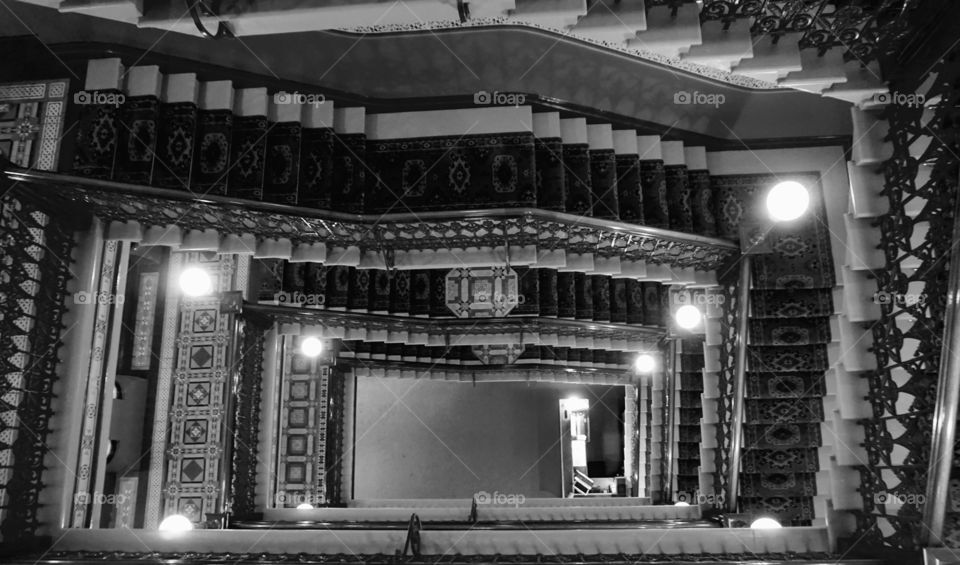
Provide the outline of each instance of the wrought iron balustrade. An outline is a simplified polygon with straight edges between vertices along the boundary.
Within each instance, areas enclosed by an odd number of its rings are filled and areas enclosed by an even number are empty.
[[[69,264],[73,241],[69,223],[52,218],[34,204],[8,193],[0,199],[0,368],[0,459],[0,541],[0,548],[23,550],[38,542],[40,495],[46,484],[44,459],[50,450],[47,444],[60,348],[63,317],[66,311],[66,285],[71,276]]]
[[[723,22],[725,28],[738,19],[752,19],[751,32],[754,36],[772,36],[775,42],[787,34],[800,34],[799,45],[800,49],[815,49],[822,55],[832,48],[844,48],[846,60],[856,60],[864,64],[876,58],[881,49],[888,48],[906,37],[909,31],[905,16],[915,3],[911,0],[706,0],[701,13],[701,21],[717,20]]]
[[[927,535],[922,519],[923,504],[946,504],[943,500],[926,500],[929,467],[938,457],[953,455],[932,453],[932,439],[941,361],[951,248],[955,245],[955,217],[960,147],[956,116],[960,97],[960,53],[955,49],[924,75],[891,87],[891,91],[915,92],[936,103],[930,107],[892,104],[883,111],[890,128],[886,139],[892,146],[892,157],[883,163],[884,182],[883,195],[889,200],[889,212],[877,219],[885,265],[874,273],[879,291],[899,296],[915,295],[923,299],[881,303],[881,319],[872,326],[873,350],[879,368],[863,375],[869,386],[868,400],[874,413],[862,422],[869,467],[860,468],[864,510],[856,514],[861,545],[909,550],[921,548]],[[877,503],[893,496],[907,504],[890,505]],[[960,531],[944,531],[944,538],[960,539]],[[924,83],[929,85],[925,92],[916,92]],[[955,426],[957,422],[942,422],[940,426]],[[926,229],[923,239],[915,235]]]
[[[391,255],[398,251],[513,246],[535,246],[540,249],[559,250],[681,268],[711,271],[739,252],[737,245],[727,240],[557,212],[527,208],[513,208],[448,212],[429,212],[376,215],[357,215],[212,196],[198,198],[187,192],[9,168],[0,173],[18,184],[15,189],[42,200],[52,213],[73,214],[82,209],[106,221],[137,222],[143,227],[176,225],[184,230],[215,230],[223,234],[244,235],[253,234],[259,239],[287,239],[296,244],[324,244],[329,248],[352,248],[384,254],[389,268]]]

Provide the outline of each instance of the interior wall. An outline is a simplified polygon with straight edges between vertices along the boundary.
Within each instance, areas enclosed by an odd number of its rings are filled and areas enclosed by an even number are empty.
[[[381,378],[359,378],[357,384],[356,437],[354,452],[354,499],[395,498],[472,498],[477,492],[520,494],[529,497],[561,497],[559,399],[579,394],[601,409],[598,397],[615,413],[623,388],[553,383],[471,383]]]

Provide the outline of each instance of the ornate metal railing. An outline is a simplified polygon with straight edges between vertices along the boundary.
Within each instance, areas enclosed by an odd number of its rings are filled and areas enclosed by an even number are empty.
[[[63,325],[66,287],[70,274],[68,263],[73,242],[69,227],[62,221],[54,220],[34,204],[7,193],[0,201],[0,367],[0,517],[0,535],[3,548],[25,549],[35,542],[40,522],[38,515],[40,494],[44,486],[44,458],[48,451],[46,440],[50,430],[51,405]]]
[[[946,500],[926,500],[928,469],[932,458],[953,457],[953,453],[931,453],[931,438],[942,343],[950,254],[952,246],[960,162],[960,131],[957,127],[957,107],[960,102],[960,53],[955,49],[924,76],[916,77],[914,83],[892,84],[892,91],[921,93],[927,101],[939,99],[934,107],[891,105],[884,110],[894,155],[883,164],[885,183],[883,192],[889,200],[890,211],[877,220],[886,267],[875,272],[879,291],[899,299],[881,303],[881,320],[872,327],[873,347],[879,369],[866,374],[873,417],[859,422],[864,427],[867,464],[860,468],[864,511],[857,514],[861,544],[906,549],[918,549],[928,534],[920,521],[924,504],[946,504]],[[960,522],[948,518],[943,538],[960,540]],[[915,92],[932,77],[927,92]],[[924,229],[928,230],[921,241],[916,235]],[[941,422],[953,426],[957,422]]]
[[[342,494],[342,475],[344,452],[343,440],[344,424],[344,410],[345,386],[347,375],[342,369],[334,368],[330,373],[330,378],[328,392],[328,419],[325,450],[326,454],[325,484],[327,489],[326,498],[330,506],[341,506],[346,504]]]
[[[737,340],[737,330],[740,320],[740,281],[736,278],[737,269],[730,268],[734,274],[721,281],[721,291],[724,298],[721,308],[722,314],[720,321],[720,371],[718,376],[717,421],[715,429],[717,440],[714,452],[714,493],[724,495],[723,499],[730,504],[736,504],[735,498],[730,497],[730,487],[728,481],[731,465],[735,463],[729,460],[729,454],[732,442],[732,428],[734,408],[736,376]]]
[[[906,15],[917,3],[912,0],[706,0],[701,13],[701,21],[718,20],[724,23],[725,28],[738,19],[752,19],[751,31],[754,36],[769,35],[778,40],[786,34],[800,34],[799,45],[801,49],[817,49],[821,56],[832,48],[844,48],[846,59],[860,61],[863,65],[879,56],[880,49],[888,49],[905,37],[909,31]]]
[[[538,209],[519,208],[448,212],[425,212],[414,214],[357,215],[211,196],[197,198],[186,192],[10,168],[1,173],[18,183],[18,190],[28,190],[46,199],[50,207],[70,213],[82,208],[107,221],[136,222],[145,227],[175,225],[184,230],[216,230],[222,234],[238,235],[255,234],[259,240],[286,239],[295,244],[324,244],[329,248],[353,248],[384,254],[389,268],[396,251],[515,246],[535,246],[541,249],[561,249],[571,252],[706,271],[713,270],[738,252],[738,246],[726,240]]]
[[[614,343],[618,342],[656,345],[664,335],[664,329],[655,327],[575,320],[540,318],[492,318],[438,319],[416,318],[405,316],[356,313],[258,304],[245,306],[245,311],[267,316],[280,323],[292,323],[334,329],[342,329],[359,339],[362,332],[391,336],[390,342],[422,345],[452,343],[465,336],[517,336],[521,342],[534,343],[542,335],[570,338],[609,340]]]
[[[563,564],[594,565],[624,563],[710,563],[716,565],[734,565],[747,562],[762,562],[766,563],[785,562],[800,564],[835,563],[843,556],[824,552],[745,553],[741,554],[618,554],[580,555],[574,556],[558,554],[496,555],[450,555],[444,554],[412,556],[402,555],[399,548],[396,554],[374,554],[230,553],[193,552],[189,553],[133,552],[52,552],[46,555],[23,559],[16,564],[32,565],[71,562],[118,562],[135,563],[161,562],[173,565],[184,563],[229,563],[235,565],[254,563],[288,563],[405,565],[462,564]]]
[[[259,454],[260,414],[262,387],[265,332],[270,326],[257,317],[249,317],[244,320],[242,340],[239,353],[240,357],[240,373],[235,405],[233,437],[232,482],[231,492],[232,496],[231,513],[235,516],[248,516],[257,512],[255,500],[256,492]]]

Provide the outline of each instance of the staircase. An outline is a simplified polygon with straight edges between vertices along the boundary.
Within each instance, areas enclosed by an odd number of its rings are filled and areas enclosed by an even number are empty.
[[[802,32],[758,35],[756,17],[715,18],[716,1],[701,11],[700,2],[683,2],[587,0],[498,0],[466,3],[469,15],[459,12],[455,3],[438,0],[411,0],[393,4],[370,0],[351,3],[349,7],[336,3],[305,4],[291,0],[275,0],[269,3],[241,4],[224,7],[220,17],[237,36],[331,30],[371,33],[425,30],[463,26],[512,25],[536,27],[703,74],[761,88],[795,88],[867,106],[876,105],[876,97],[888,93],[876,64],[862,55],[846,61],[843,55],[849,45],[823,52],[798,46],[805,37]],[[72,13],[80,13],[155,28],[196,35],[199,29],[185,12],[183,3],[173,0],[146,2],[139,0],[19,0]],[[812,4],[804,8],[812,18],[831,24],[835,15]],[[217,18],[203,16],[202,23],[212,34],[217,28]],[[771,12],[764,14],[765,26],[783,16]]]
[[[272,93],[263,88],[235,89],[229,81],[203,82],[191,73],[162,74],[157,67],[124,67],[119,59],[99,59],[89,63],[84,90],[125,95],[126,103],[84,106],[77,130],[74,173],[88,177],[142,183],[194,193],[354,213],[428,213],[489,208],[536,208],[580,216],[583,222],[613,221],[733,240],[740,238],[737,221],[721,213],[721,203],[745,198],[743,187],[708,170],[709,154],[704,148],[559,112],[521,106],[368,114],[363,107],[346,107],[302,93]],[[374,319],[456,320],[444,278],[453,269],[507,260],[516,274],[519,299],[503,320],[522,324],[534,319],[665,330],[670,288],[710,289],[707,296],[718,296],[714,274],[651,263],[613,261],[599,253],[517,249],[506,241],[503,249],[481,252],[450,234],[451,249],[397,251],[391,262],[337,248],[314,252],[276,239],[226,238],[194,231],[171,235],[169,230],[111,224],[114,233],[137,231],[141,242],[195,250],[255,254],[256,300],[281,308],[370,315]],[[753,274],[747,425],[741,489],[744,510],[778,516],[784,523],[809,527],[786,532],[799,544],[776,548],[791,551],[823,551],[830,497],[837,494],[831,435],[822,429],[834,416],[826,372],[833,367],[827,348],[835,337],[833,265],[823,265],[825,222],[800,233],[783,233],[769,244],[782,255],[769,265],[758,259]],[[717,305],[708,303],[705,338],[684,339],[678,353],[679,369],[675,492],[713,494],[718,357]],[[436,365],[439,378],[459,379],[484,363],[474,345],[426,342],[410,345],[409,338],[366,331],[342,336],[341,358]],[[539,343],[514,352],[518,369],[548,366],[627,371],[638,347],[594,342]],[[639,492],[650,498],[662,491],[661,460],[666,433],[662,419],[663,382],[649,382],[638,388],[640,464],[649,483]],[[764,533],[750,545],[761,552],[771,550]],[[477,551],[485,541],[471,540],[457,550]],[[312,295],[323,296],[322,302],[299,301]],[[531,548],[510,540],[520,554]]]

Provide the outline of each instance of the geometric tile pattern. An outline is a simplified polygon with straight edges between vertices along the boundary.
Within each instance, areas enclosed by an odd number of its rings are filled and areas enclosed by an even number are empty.
[[[327,503],[326,481],[326,468],[328,409],[330,367],[322,357],[308,358],[294,348],[290,339],[285,339],[284,363],[281,379],[280,433],[277,445],[277,473],[272,506],[277,507],[295,507],[301,502],[308,502],[316,507]]]
[[[169,434],[167,441],[163,493],[163,516],[179,513],[194,521],[203,521],[207,513],[217,512],[219,508],[223,449],[226,434],[230,433],[225,424],[225,404],[230,372],[228,354],[231,341],[232,315],[220,313],[218,292],[232,289],[235,256],[204,253],[189,253],[183,263],[202,267],[213,275],[215,292],[210,296],[198,298],[181,297],[173,374],[173,393],[169,413]]]
[[[64,98],[67,91],[68,81],[64,79],[50,82],[13,84],[0,85],[0,153],[17,165],[26,168],[33,168],[41,170],[56,170],[61,134],[66,105]]]

